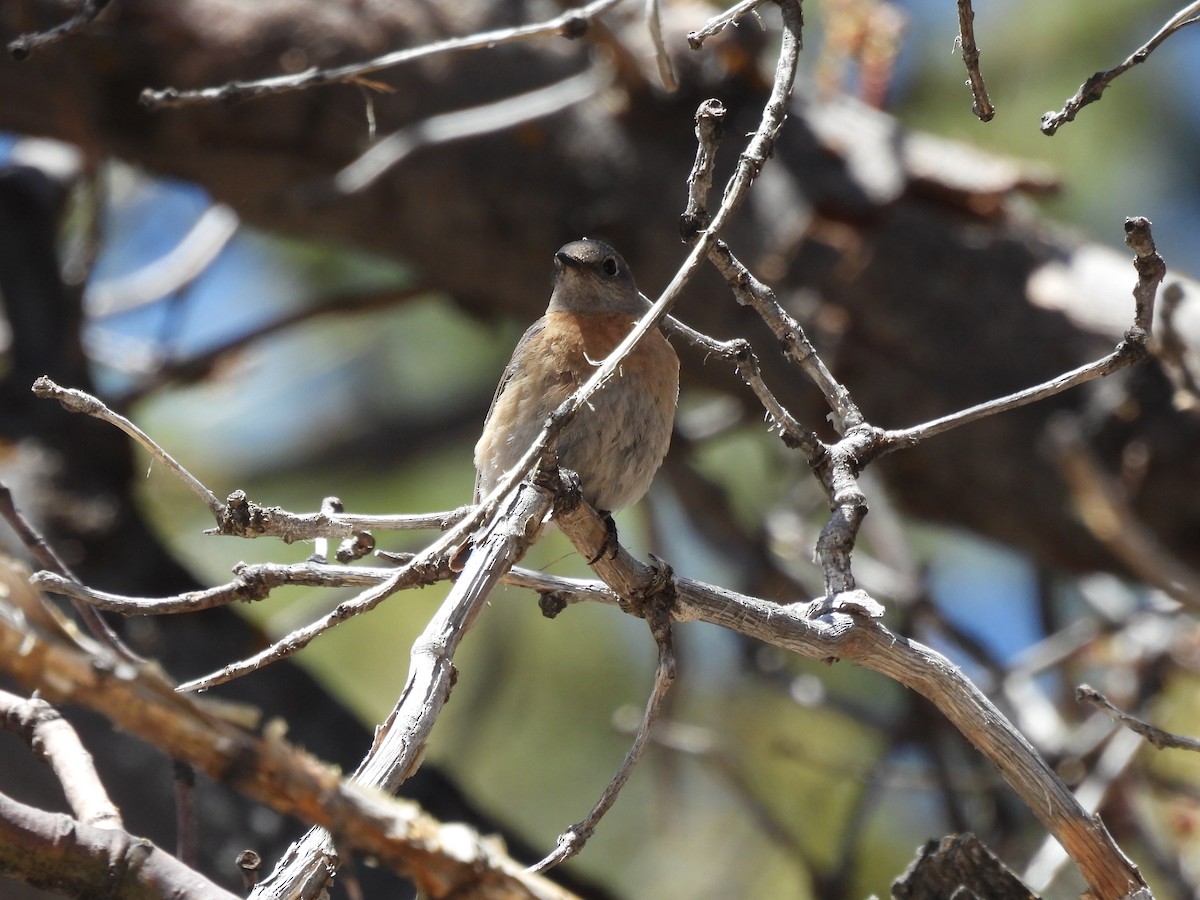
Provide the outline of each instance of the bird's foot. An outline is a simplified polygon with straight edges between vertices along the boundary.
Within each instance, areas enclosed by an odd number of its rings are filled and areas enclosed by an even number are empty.
[[[619,547],[617,526],[611,514],[603,513],[606,530],[606,536],[595,556],[588,560],[588,566],[593,565],[606,556],[611,559],[616,558]]]

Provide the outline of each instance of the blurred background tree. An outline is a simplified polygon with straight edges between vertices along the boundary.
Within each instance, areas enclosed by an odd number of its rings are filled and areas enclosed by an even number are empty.
[[[5,265],[20,272],[57,245],[63,278],[57,316],[29,314],[46,306],[46,273],[27,294],[5,281],[4,480],[90,584],[127,593],[178,592],[189,577],[217,584],[238,560],[302,560],[311,547],[204,539],[207,515],[176,483],[93,425],[66,425],[26,396],[31,380],[46,371],[68,386],[89,381],[215,489],[303,511],[336,494],[350,511],[384,513],[454,508],[471,496],[471,450],[497,378],[521,329],[545,307],[554,248],[583,234],[611,241],[653,296],[684,257],[677,235],[698,100],[715,95],[730,109],[730,135],[752,130],[770,82],[772,9],[691,53],[683,39],[719,7],[667,2],[664,24],[681,87],[663,91],[639,9],[619,7],[578,41],[547,39],[431,58],[344,84],[225,104],[149,110],[137,104],[142,88],[205,86],[321,66],[556,14],[554,4],[476,1],[439,9],[420,4],[120,0],[77,36],[0,67],[9,186]],[[799,318],[874,423],[904,427],[1028,385],[1107,352],[1131,319],[1132,265],[1098,245],[1117,245],[1125,215],[1147,215],[1172,274],[1189,273],[1200,215],[1196,36],[1184,30],[1051,139],[1036,128],[1091,72],[1117,64],[1175,11],[1172,3],[1017,2],[979,9],[975,25],[997,118],[985,125],[971,115],[953,3],[828,0],[808,3],[804,72],[782,141],[728,240]],[[1196,413],[1155,367],[939,438],[880,467],[857,565],[864,585],[891,605],[889,625],[946,652],[982,684],[1068,781],[1091,786],[1111,829],[1164,898],[1195,891],[1196,762],[1143,750],[1072,700],[1080,680],[1183,731],[1196,730],[1194,620],[1144,583],[1083,522],[1044,438],[1052,414],[1070,414],[1162,545],[1194,567],[1200,559]],[[680,627],[681,675],[658,743],[573,870],[617,896],[882,896],[923,840],[972,829],[1049,897],[1076,896],[1082,884],[1041,846],[1044,834],[978,755],[922,700],[872,674],[800,661],[705,626]],[[481,810],[543,850],[592,803],[625,749],[628,710],[640,706],[655,656],[641,624],[610,609],[582,605],[549,623],[528,591],[499,594],[459,655],[460,682],[430,745],[430,760]],[[684,350],[684,384],[674,449],[648,500],[620,520],[622,539],[693,576],[786,603],[821,593],[810,550],[825,513],[820,492],[729,371]],[[297,662],[364,723],[376,723],[393,704],[412,642],[445,592],[443,585],[397,599],[320,639]],[[615,81],[559,113],[457,142],[419,147],[366,189],[344,195],[332,179],[381,135],[565,79],[602,54],[613,60]],[[772,385],[809,426],[827,430],[818,395],[778,361],[765,330],[706,272],[675,313],[719,338],[743,334],[758,343]],[[229,640],[225,618],[132,625],[131,637],[184,679],[236,658],[255,633]],[[298,589],[242,612],[274,638],[343,599]],[[296,680],[247,696],[298,729],[312,684]],[[17,0],[0,12],[4,36],[45,28],[63,15],[50,0]],[[587,571],[557,534],[538,545],[528,562],[562,575]],[[209,836],[206,852],[229,878],[238,844]],[[129,521],[144,515],[163,554],[131,536]],[[352,766],[366,744],[317,750]],[[1187,287],[1179,327],[1200,331]],[[302,740],[314,749],[329,720],[315,720]],[[389,549],[418,547],[421,537],[398,536]],[[36,235],[33,210],[54,213]],[[274,841],[295,826],[271,822]]]

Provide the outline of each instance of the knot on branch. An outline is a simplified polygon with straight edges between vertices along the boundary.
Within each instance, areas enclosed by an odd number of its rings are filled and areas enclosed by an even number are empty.
[[[665,561],[650,553],[650,576],[646,583],[621,601],[621,608],[626,612],[646,620],[655,636],[661,642],[662,636],[668,631],[677,595],[674,569]]]
[[[560,29],[560,34],[570,40],[574,40],[583,37],[588,31],[590,27],[590,23],[587,17],[580,15],[574,15],[567,18],[563,23]]]
[[[1148,343],[1146,331],[1140,327],[1134,326],[1127,330],[1115,349],[1121,359],[1131,365],[1138,364],[1145,362],[1152,356]]]
[[[678,226],[680,236],[683,241],[689,243],[698,237],[711,223],[711,216],[706,209],[696,213],[684,213],[680,215]]]
[[[561,592],[555,591],[547,591],[539,594],[538,606],[542,614],[545,618],[552,619],[556,618],[559,614],[565,610],[568,604]]]
[[[239,536],[251,533],[263,534],[268,530],[269,513],[257,504],[250,501],[244,491],[236,490],[228,496],[225,506],[221,511],[215,533],[225,536]]]
[[[555,515],[569,513],[577,509],[583,501],[582,491],[579,475],[572,469],[559,467],[556,463],[549,465],[539,465],[534,471],[533,481],[537,486],[552,493],[554,497],[553,506]]]
[[[377,544],[373,535],[368,529],[356,533],[341,543],[335,553],[335,558],[338,562],[346,564],[362,558],[375,550]]]

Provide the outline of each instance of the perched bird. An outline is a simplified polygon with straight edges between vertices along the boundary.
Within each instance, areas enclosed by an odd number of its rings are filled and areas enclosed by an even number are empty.
[[[586,239],[566,244],[555,254],[556,278],[546,314],[529,328],[518,343],[499,384],[475,450],[476,502],[490,492],[510,469],[516,465],[545,426],[548,415],[589,378],[606,357],[626,337],[647,307],[622,256],[602,242]],[[679,360],[674,350],[656,327],[635,346],[616,371],[560,433],[555,446],[560,465],[578,473],[583,497],[605,515],[635,504],[646,493],[668,450],[678,394]]]

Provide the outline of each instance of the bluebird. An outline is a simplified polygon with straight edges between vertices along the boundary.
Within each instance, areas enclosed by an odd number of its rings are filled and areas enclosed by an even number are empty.
[[[476,472],[475,501],[488,494],[520,459],[541,432],[549,414],[590,377],[612,350],[626,337],[647,306],[623,257],[601,241],[587,239],[565,244],[555,255],[556,278],[546,314],[528,329],[518,343],[499,384],[474,453]],[[578,473],[583,497],[603,515],[634,505],[647,491],[668,450],[678,395],[678,355],[656,327],[631,350],[613,375],[561,431],[555,445],[560,465]]]

